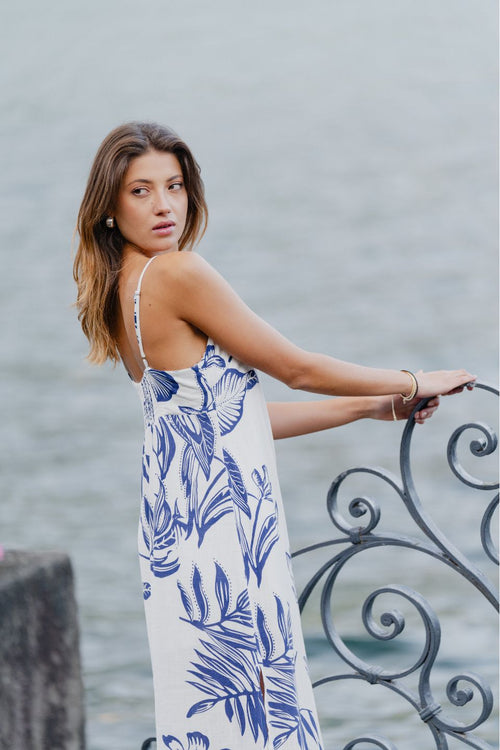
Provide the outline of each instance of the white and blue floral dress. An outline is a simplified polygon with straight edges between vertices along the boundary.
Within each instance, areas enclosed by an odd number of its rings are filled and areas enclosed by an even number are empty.
[[[321,750],[322,746],[311,684],[308,674],[299,614],[293,582],[287,532],[277,476],[274,447],[266,405],[256,372],[230,356],[209,339],[202,359],[192,367],[175,371],[156,370],[148,366],[142,345],[139,315],[140,287],[149,260],[141,275],[135,297],[135,327],[145,371],[138,388],[143,401],[145,432],[142,471],[142,498],[139,528],[139,550],[148,633],[154,677],[157,747],[163,750]]]

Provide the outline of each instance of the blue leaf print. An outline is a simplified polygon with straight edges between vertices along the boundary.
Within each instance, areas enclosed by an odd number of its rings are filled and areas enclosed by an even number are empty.
[[[209,612],[209,607],[207,598],[202,586],[201,577],[198,567],[195,565],[192,582],[194,592],[200,615],[200,622],[206,622]]]
[[[259,586],[261,585],[264,568],[271,551],[279,538],[278,521],[276,513],[276,508],[272,495],[272,487],[269,479],[267,467],[262,465],[262,474],[255,468],[252,473],[252,479],[259,491],[259,497],[245,492],[246,507],[251,512],[247,513],[252,520],[252,531],[248,538],[242,523],[237,514],[236,521],[238,535],[245,567],[245,573],[248,581],[250,568],[254,571]],[[258,501],[253,513],[248,503],[248,497]],[[262,520],[261,516],[265,510],[267,514]],[[238,505],[236,497],[234,502]],[[233,459],[229,456],[230,462]]]
[[[268,629],[264,613],[260,606],[257,606],[257,625],[259,637],[263,648],[264,662],[270,662],[272,658],[274,648],[273,643],[273,638],[271,633]]]
[[[227,481],[227,471],[225,466],[221,459],[217,458],[218,461],[223,464],[221,469],[212,480],[210,484],[206,489],[203,498],[194,502],[192,511],[199,537],[197,546],[201,546],[205,535],[209,528],[222,518],[225,514],[233,512],[234,509]]]
[[[159,473],[161,479],[164,480],[170,467],[175,454],[175,442],[172,434],[169,428],[167,420],[163,418],[159,418],[155,430],[155,443],[153,450],[158,459]]]
[[[275,750],[283,746],[294,733],[297,745],[300,750],[308,750],[311,744],[307,735],[315,740],[315,747],[321,748],[318,731],[313,713],[309,710],[300,708],[295,681],[295,672],[296,652],[293,647],[293,642],[291,628],[291,618],[289,607],[286,617],[283,605],[279,597],[275,595],[278,624],[283,641],[282,648],[278,648],[275,640],[272,654],[269,645],[269,635],[263,624],[263,618],[258,615],[259,629],[259,637],[263,644],[265,652],[264,664],[268,671],[268,703],[270,724],[277,730],[284,730],[274,739],[273,746]]]
[[[225,365],[225,360],[219,355],[215,355],[215,346],[212,344],[208,344],[206,348],[203,364],[203,366],[207,368],[211,366],[224,367]]]
[[[184,750],[184,746],[180,742],[179,740],[172,735],[163,735],[162,738],[164,744],[167,750]]]
[[[167,750],[209,750],[210,746],[210,742],[207,736],[199,732],[186,733],[187,734],[187,745],[185,746],[175,737],[172,735],[163,735],[162,739]],[[221,748],[221,750],[229,750],[229,748]]]
[[[194,619],[194,606],[192,600],[180,583],[181,600],[192,625],[203,631],[211,640],[199,639],[199,648],[195,650],[196,660],[192,662],[192,669],[188,670],[193,679],[186,682],[203,693],[205,697],[190,707],[187,718],[209,710],[220,704],[230,722],[235,719],[242,735],[249,729],[256,740],[260,732],[266,738],[267,732],[262,692],[260,686],[256,643],[248,593],[245,588],[237,597],[236,607],[232,610],[229,582],[225,570],[215,561],[215,598],[218,602],[208,602],[199,571],[195,566],[192,578],[192,585],[201,619]],[[220,614],[219,618],[214,620],[214,611],[218,607]],[[213,616],[209,622],[209,613]]]
[[[311,737],[317,741],[319,740],[318,730],[314,716],[313,712],[307,709],[303,709],[300,713],[304,727]]]
[[[264,522],[258,534],[254,550],[254,557],[252,562],[252,566],[256,575],[259,587],[262,580],[263,570],[270,553],[279,538],[276,515],[272,513]]]
[[[223,435],[228,434],[234,428],[241,418],[243,407],[243,402],[246,391],[246,374],[234,369],[227,369],[215,385],[213,389],[214,396],[217,406],[217,411],[221,433]]]
[[[242,689],[242,685],[235,685],[236,677],[223,669],[219,669],[217,661],[211,658],[202,652],[195,650],[195,654],[200,658],[199,664],[193,664],[196,670],[188,670],[188,672],[198,678],[203,680],[202,684],[191,681],[187,683],[198,688],[201,692],[211,695],[218,695],[222,686],[230,696],[234,689]],[[207,646],[207,642],[201,641],[202,645]]]
[[[251,512],[248,504],[247,493],[241,473],[235,461],[229,453],[223,448],[223,454],[224,460],[228,473],[228,482],[231,498],[236,506],[241,510],[249,517],[251,517]]]
[[[149,369],[148,374],[151,388],[157,401],[162,402],[169,401],[175,393],[177,393],[179,386],[175,379],[167,372],[160,370]]]
[[[240,420],[242,415],[244,398],[247,390],[251,389],[257,381],[257,377],[254,371],[246,372],[241,372],[233,367],[225,371],[213,388],[213,392],[217,408],[217,412],[221,434],[224,435],[232,431]]]
[[[217,609],[215,603],[199,606],[200,616],[195,615],[195,605],[193,600],[179,580],[178,585],[183,605],[187,615],[187,621],[212,637],[235,648],[244,648],[255,650],[255,640],[252,629],[253,623],[248,595],[245,589],[238,597],[235,608],[231,609],[229,581],[221,566],[215,561],[216,570],[215,593],[219,606],[220,614],[219,618],[215,613]],[[196,589],[202,589],[202,596],[206,597],[205,591],[202,587],[201,575],[197,569],[193,572],[191,583],[195,591],[195,573],[196,571]],[[204,613],[209,610],[212,617],[210,623]],[[200,595],[195,592],[196,601]]]
[[[230,495],[227,487],[224,487],[211,497],[209,502],[203,505],[199,510],[199,521],[197,526],[199,537],[198,546],[201,546],[205,535],[209,528],[212,526],[224,516],[232,511],[232,507]]]
[[[293,648],[293,640],[292,629],[291,614],[289,608],[286,619],[285,616],[283,606],[281,600],[275,594],[275,598],[277,607],[277,616],[279,628],[283,639],[286,651],[288,651]]]
[[[181,469],[181,478],[185,493],[187,498],[191,498],[192,500],[193,485],[196,485],[198,476],[199,464],[196,459],[194,451],[191,445],[187,444],[184,449],[182,456]]]
[[[229,605],[229,595],[230,595],[228,578],[222,568],[215,561],[216,573],[216,577],[215,588],[217,600],[221,611],[221,617],[224,617],[227,613]]]
[[[195,374],[202,396],[202,401],[200,407],[200,411],[205,411],[208,409],[212,409],[214,405],[214,400],[212,391],[206,379],[203,369],[200,369],[199,365],[192,366],[192,369]],[[180,406],[180,411],[187,413],[192,413],[195,411],[199,411],[190,407]]]
[[[252,369],[250,369],[247,373],[247,390],[251,390],[259,381],[257,373]]]
[[[235,706],[237,720],[240,728],[241,734],[243,736],[246,727],[245,712],[242,705],[239,697],[234,698],[234,708]]]
[[[187,746],[185,747],[177,738],[172,735],[167,736],[163,735],[162,739],[167,750],[209,750],[210,743],[207,736],[199,732],[187,733]]]
[[[186,716],[189,718],[194,715],[204,712],[212,708],[217,702],[216,698],[215,700],[204,700],[200,701],[192,706],[189,710]]]
[[[175,430],[187,444],[185,448],[190,447],[204,474],[207,479],[209,478],[211,462],[214,456],[215,434],[209,413],[197,412],[189,414],[185,413],[171,416],[172,425]],[[183,481],[189,481],[189,478],[183,476]]]
[[[150,460],[150,456],[148,455],[143,451],[142,470],[142,475],[144,480],[148,483],[149,483],[149,474]]]
[[[263,464],[262,469],[262,476],[257,469],[254,469],[251,476],[253,481],[258,488],[260,493],[260,499],[272,501],[272,486],[269,478],[267,466]]]
[[[244,589],[239,595],[237,599],[237,610],[244,612],[250,612],[250,603],[248,591],[247,589]],[[251,616],[249,621],[251,623]]]
[[[255,695],[250,695],[247,704],[247,719],[255,741],[258,739],[259,730],[262,732],[263,736],[267,736],[267,728],[265,712],[261,702],[257,700]]]
[[[307,709],[301,709],[298,714],[293,726],[288,728],[274,739],[273,744],[274,749],[277,750],[285,744],[290,738],[292,734],[297,733],[296,737],[300,750],[308,750],[311,746],[310,742],[307,737],[307,733],[313,739],[316,747],[320,750],[322,750],[322,746],[320,742],[319,733],[313,713]],[[274,726],[286,726],[286,723],[272,722]]]
[[[190,597],[180,581],[176,582],[180,592],[182,602],[187,614],[190,621],[194,620],[194,608]]]
[[[153,511],[148,501],[144,496],[143,501],[144,515],[146,519],[143,519],[141,524],[142,526],[143,539],[148,552],[151,552],[152,540],[152,533]]]
[[[246,728],[245,707],[255,715],[250,725],[251,731],[262,732],[264,739],[268,735],[264,715],[263,697],[260,687],[257,664],[254,658],[250,659],[255,653],[233,648],[224,643],[215,642],[211,643],[201,640],[204,651],[195,650],[198,662],[193,663],[194,670],[189,671],[201,682],[188,682],[199,689],[209,678],[210,682],[209,690],[211,695],[217,690],[217,698],[212,697],[194,704],[187,714],[188,718],[197,713],[213,708],[218,703],[222,703],[226,714],[236,718],[241,734],[245,733]],[[231,705],[230,711],[227,707],[228,700]]]
[[[146,526],[143,521],[143,534],[146,546],[150,554],[150,569],[156,577],[166,577],[177,571],[179,566],[177,551],[177,528],[178,518],[173,516],[167,500],[164,486],[160,484],[160,489],[153,509],[145,499],[144,505]]]
[[[208,738],[204,735],[198,732],[194,732],[192,733],[187,733],[188,746],[185,750],[208,750],[210,744]]]
[[[147,582],[143,582],[143,596],[144,600],[146,600],[150,598],[151,594],[151,584]]]

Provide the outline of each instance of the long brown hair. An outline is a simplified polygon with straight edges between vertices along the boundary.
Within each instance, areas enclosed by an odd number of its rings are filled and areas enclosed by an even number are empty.
[[[90,343],[89,360],[100,365],[108,359],[117,362],[120,358],[114,336],[118,299],[118,278],[121,267],[125,239],[116,226],[110,230],[106,225],[106,219],[113,211],[124,175],[133,159],[151,150],[173,153],[180,163],[188,197],[186,224],[179,242],[179,249],[191,249],[202,237],[206,227],[208,214],[199,167],[187,145],[171,129],[154,123],[132,122],[117,127],[104,140],[98,150],[91,168],[84,196],[79,211],[76,229],[80,239],[74,263],[73,274],[78,287],[77,302],[78,315],[82,328]]]

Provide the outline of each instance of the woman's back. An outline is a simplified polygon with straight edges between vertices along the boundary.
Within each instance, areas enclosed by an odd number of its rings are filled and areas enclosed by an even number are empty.
[[[175,252],[154,256],[154,262],[145,270],[150,261],[137,251],[129,249],[124,252],[124,261],[118,284],[118,294],[119,300],[116,333],[115,337],[122,360],[130,376],[137,382],[141,380],[144,369],[144,365],[138,345],[135,326],[134,297],[141,279],[140,297],[138,301],[140,317],[140,330],[145,353],[149,365],[160,370],[177,370],[189,367],[200,360],[206,345],[207,336],[178,316],[176,308],[176,293],[175,284],[176,276],[182,272],[183,261],[179,259],[180,253]]]

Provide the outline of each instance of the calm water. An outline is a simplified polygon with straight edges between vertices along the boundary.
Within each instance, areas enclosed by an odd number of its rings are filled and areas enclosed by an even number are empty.
[[[465,366],[487,381],[497,380],[496,7],[490,0],[419,0],[353,0],[251,3],[151,0],[147,2],[49,2],[6,3],[1,9],[1,170],[3,287],[0,302],[2,318],[2,450],[0,540],[10,547],[69,549],[77,578],[88,711],[88,742],[90,750],[134,750],[153,729],[152,693],[135,550],[142,422],[137,396],[121,370],[91,368],[84,360],[86,345],[72,310],[71,236],[90,161],[103,135],[118,122],[131,119],[156,119],[174,126],[192,146],[203,169],[211,212],[210,228],[199,251],[218,267],[255,310],[300,345],[366,364],[416,369]],[[330,482],[341,470],[356,464],[379,464],[396,471],[400,425],[365,423],[277,445],[293,548],[330,536],[324,500]],[[496,627],[491,612],[467,587],[410,555],[397,563],[403,581],[423,590],[443,617],[443,644],[436,672],[436,692],[445,704],[445,682],[464,668],[484,673],[496,684]],[[477,393],[445,401],[439,416],[417,434],[417,477],[422,497],[439,522],[450,526],[450,535],[493,575],[478,546],[478,517],[487,500],[456,485],[445,465],[444,454],[448,434],[466,418],[491,419],[492,401]],[[390,735],[401,750],[430,747],[430,739],[414,720],[404,721],[407,707],[370,689],[343,687],[317,691],[330,750],[371,726]],[[393,558],[381,550],[350,571],[336,593],[341,623],[362,651],[367,645],[358,613],[366,592],[395,578]],[[313,675],[322,675],[334,661],[319,640],[318,620],[306,613]],[[394,500],[382,493],[385,528],[415,532]],[[404,662],[417,649],[423,635],[417,621],[397,654]],[[290,398],[284,386],[265,381],[268,398]],[[474,470],[491,477],[495,467],[484,458]],[[494,724],[482,736],[495,742]],[[352,491],[361,492],[381,493],[376,486]]]

